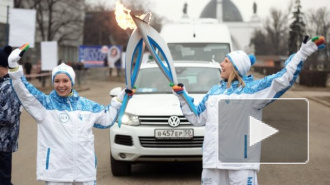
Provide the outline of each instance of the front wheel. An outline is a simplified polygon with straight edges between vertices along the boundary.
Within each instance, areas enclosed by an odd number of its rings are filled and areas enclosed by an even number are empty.
[[[119,161],[114,159],[110,153],[111,161],[111,168],[113,176],[127,176],[131,174],[131,164],[128,162]]]

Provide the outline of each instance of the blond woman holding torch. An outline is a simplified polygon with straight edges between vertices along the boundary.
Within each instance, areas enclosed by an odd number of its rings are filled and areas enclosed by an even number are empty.
[[[267,76],[259,80],[254,80],[252,76],[247,76],[247,73],[255,61],[254,55],[248,55],[242,51],[234,51],[228,54],[220,65],[221,67],[221,79],[220,84],[212,87],[196,108],[198,113],[197,117],[192,111],[182,97],[177,95],[186,91],[181,83],[173,87],[174,94],[178,97],[181,104],[181,108],[183,113],[189,122],[197,126],[205,126],[205,130],[203,146],[203,161],[202,184],[215,185],[240,185],[244,184],[253,185],[257,185],[257,173],[261,164],[255,163],[239,163],[234,164],[221,162],[218,158],[218,127],[219,123],[218,106],[217,102],[221,99],[241,99],[272,98],[278,98],[292,86],[298,76],[304,62],[310,55],[316,51],[325,47],[325,42],[324,37],[316,37],[303,43],[299,51],[287,59],[285,67],[280,71],[273,75]],[[254,109],[259,110],[269,104],[271,100],[255,105]],[[237,115],[234,121],[244,125],[244,121],[239,119],[239,112],[236,112]]]

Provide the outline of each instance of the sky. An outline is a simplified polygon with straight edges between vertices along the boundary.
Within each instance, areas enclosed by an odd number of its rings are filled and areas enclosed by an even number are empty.
[[[182,12],[183,5],[186,1],[188,4],[188,15],[192,18],[198,18],[200,15],[203,9],[210,0],[157,0],[156,6],[156,10],[162,15],[166,16],[170,19],[174,19],[181,16]],[[244,21],[249,21],[253,13],[253,2],[257,2],[257,13],[260,18],[263,19],[270,16],[269,10],[273,7],[277,9],[281,9],[285,10],[289,5],[292,0],[231,0],[237,7],[240,11]],[[322,7],[326,7],[330,11],[330,0],[301,0],[302,10],[307,11],[311,9],[317,9]],[[177,3],[177,7],[171,5]],[[150,0],[155,2],[156,0]]]
[[[198,18],[200,15],[203,9],[210,0],[148,0],[151,2],[150,7],[154,7],[156,12],[160,15],[165,17],[171,20],[175,20],[176,19],[181,18],[183,6],[185,2],[188,4],[188,16],[192,18]],[[296,0],[231,0],[237,7],[240,11],[244,21],[249,21],[253,13],[253,2],[256,2],[258,7],[257,12],[258,16],[262,19],[264,19],[270,15],[269,10],[273,7],[277,9],[281,9],[285,10],[290,3],[291,2]],[[330,11],[330,0],[301,0],[302,10],[307,11],[311,9],[317,9],[323,7],[327,7],[328,11]],[[86,0],[87,2],[104,1],[108,2],[111,7],[116,0]]]

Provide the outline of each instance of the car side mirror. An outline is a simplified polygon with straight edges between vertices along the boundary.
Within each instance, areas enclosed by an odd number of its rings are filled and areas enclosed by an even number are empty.
[[[114,97],[118,95],[122,90],[122,88],[121,87],[117,87],[112,89],[111,89],[109,93],[110,97]]]

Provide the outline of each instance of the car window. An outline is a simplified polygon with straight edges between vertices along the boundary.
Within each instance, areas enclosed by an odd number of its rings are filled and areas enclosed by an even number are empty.
[[[225,58],[226,54],[230,52],[230,48],[228,43],[169,43],[168,46],[172,55],[173,60],[177,61],[179,60],[200,61],[209,61],[214,60],[220,62]]]
[[[177,78],[179,82],[184,84],[186,89],[189,93],[200,93],[204,94],[208,92],[211,87],[219,83],[220,79],[220,72],[218,68],[194,67],[176,67]],[[136,86],[137,90],[136,93],[172,93],[171,89],[169,86],[169,82],[158,67],[156,68],[149,68],[141,69],[139,73],[138,77],[136,81]]]

